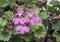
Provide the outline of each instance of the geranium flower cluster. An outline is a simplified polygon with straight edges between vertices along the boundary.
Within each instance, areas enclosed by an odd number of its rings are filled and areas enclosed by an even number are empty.
[[[37,12],[38,11],[34,9],[34,10],[24,12],[24,10],[23,8],[20,8],[15,15],[17,16],[18,14],[19,17],[12,20],[12,22],[16,25],[20,24],[21,25],[16,27],[16,32],[17,30],[20,34],[24,34],[30,32],[30,26],[34,26],[36,24],[40,22],[41,23],[42,23],[42,19],[38,16]],[[28,15],[28,18],[24,17],[24,14],[25,12],[25,15]]]

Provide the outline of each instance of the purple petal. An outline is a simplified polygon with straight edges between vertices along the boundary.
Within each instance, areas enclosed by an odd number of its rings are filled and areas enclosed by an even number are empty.
[[[28,22],[29,24],[30,19],[29,18],[25,18],[27,24]]]
[[[34,14],[37,14],[37,10],[32,10],[30,11]]]
[[[16,31],[20,31],[23,27],[21,26],[17,26],[16,29]]]
[[[24,26],[20,25],[22,26],[17,26],[16,29],[17,32],[18,30],[20,34],[24,34],[25,32],[29,32],[30,30],[30,28],[26,26]]]
[[[31,25],[29,26],[34,26],[35,23],[34,22],[32,18],[29,23]]]
[[[32,12],[26,12],[29,17],[32,17],[33,16]]]
[[[32,11],[27,12],[29,11],[25,12],[27,13],[29,17],[31,17],[35,14],[37,14],[37,10],[30,10]]]
[[[30,30],[30,28],[26,26],[24,26],[24,30],[25,32],[29,32]]]
[[[24,12],[22,7],[21,9],[20,7],[20,11],[19,9],[18,11],[15,15],[21,16]]]
[[[42,24],[42,19],[38,16],[37,16],[33,18],[34,22],[36,23],[41,22]]]
[[[20,20],[18,19],[20,18],[16,18],[11,21],[16,25],[18,24]]]
[[[25,33],[24,29],[22,29],[18,32],[23,35],[24,33],[25,35]]]
[[[26,22],[26,19],[22,17],[21,19],[20,17],[20,23],[23,24]]]
[[[42,19],[41,17],[39,22],[42,23],[43,22]]]

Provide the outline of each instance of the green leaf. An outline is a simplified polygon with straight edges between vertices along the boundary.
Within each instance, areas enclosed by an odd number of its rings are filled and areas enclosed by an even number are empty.
[[[5,13],[6,17],[7,17],[11,20],[15,17],[13,12],[9,10],[10,11],[6,11]]]
[[[60,4],[60,2],[57,0],[52,0],[50,3],[50,4],[55,5],[56,5]]]
[[[1,16],[0,21],[0,26],[4,26],[8,24],[6,23],[8,23],[6,19],[3,19]]]
[[[45,27],[41,24],[38,30],[34,32],[34,36],[39,39],[40,39],[44,37],[45,37],[46,33],[46,31]]]
[[[53,35],[53,37],[56,37],[57,42],[60,42],[60,34],[56,32],[54,32]]]
[[[9,4],[5,3],[1,5],[3,6],[1,7],[5,7]]]
[[[16,35],[20,33],[15,30],[17,29],[14,29],[13,32],[14,35]]]
[[[3,26],[7,25],[7,21],[2,21],[4,22],[0,25]]]
[[[33,32],[37,30],[41,28],[39,27],[43,27],[44,28],[43,24],[39,23],[35,24],[32,28],[31,26],[32,33]]]
[[[3,20],[2,19],[1,17],[0,19],[0,25],[1,25]]]
[[[2,1],[4,0],[0,0],[0,7],[6,7],[7,3],[4,1],[6,0]]]
[[[24,39],[26,41],[31,41],[32,39],[32,35],[30,34],[23,34],[25,35],[20,35],[20,38]]]
[[[32,0],[32,3],[38,3],[38,0]]]
[[[50,12],[54,14],[55,12],[57,15],[58,12],[56,7],[51,6],[47,6],[47,10]]]
[[[8,41],[11,37],[12,36],[8,33],[4,32],[5,33],[0,32],[0,40]]]
[[[25,2],[25,0],[21,0],[20,2]]]
[[[15,0],[0,0],[0,7],[6,7],[7,5],[14,6],[15,4]]]
[[[47,19],[48,17],[47,13],[45,12],[40,12],[39,15],[43,20]]]
[[[4,30],[4,27],[0,27],[0,32]]]
[[[53,26],[55,30],[56,31],[60,29],[60,20],[58,21],[56,21],[53,25]]]
[[[8,41],[13,42],[23,42],[23,38],[22,40],[18,35],[15,35]]]

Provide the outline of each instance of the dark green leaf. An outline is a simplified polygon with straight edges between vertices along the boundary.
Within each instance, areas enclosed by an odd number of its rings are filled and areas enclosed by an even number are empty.
[[[0,40],[8,41],[11,37],[12,36],[8,33],[4,32],[5,33],[0,32]]]
[[[24,39],[26,41],[31,41],[32,39],[32,35],[30,34],[24,34],[26,35],[21,35],[20,38]]]

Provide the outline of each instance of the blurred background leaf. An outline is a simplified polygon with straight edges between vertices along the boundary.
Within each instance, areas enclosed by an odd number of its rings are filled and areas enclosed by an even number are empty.
[[[0,0],[0,7],[4,7],[9,6],[7,5],[14,6],[15,5],[15,1],[17,0]]]
[[[56,32],[57,31],[60,29],[60,20],[58,21],[56,21],[53,25],[53,26]]]
[[[54,32],[53,35],[53,37],[56,37],[57,42],[60,42],[60,34],[58,32]]]
[[[48,18],[48,14],[45,12],[42,12],[38,13],[40,17],[44,20],[46,20]]]

